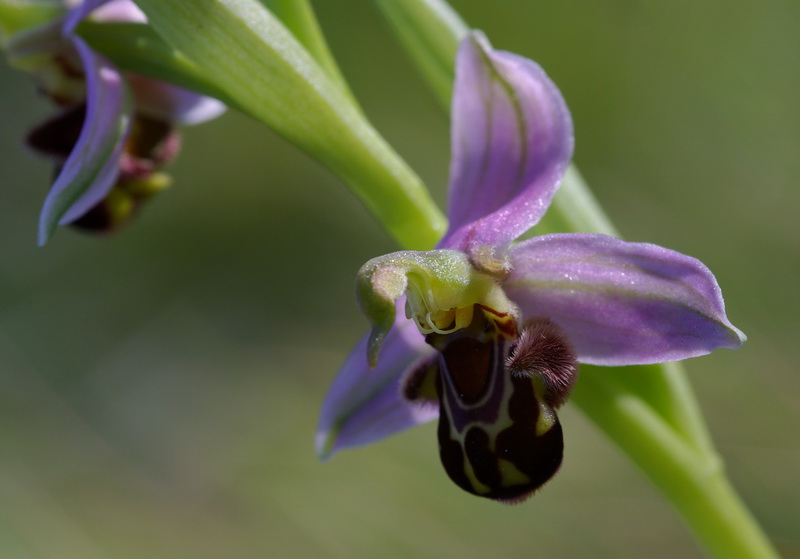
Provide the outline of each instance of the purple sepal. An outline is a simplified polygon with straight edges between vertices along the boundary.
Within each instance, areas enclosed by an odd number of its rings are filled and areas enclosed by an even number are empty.
[[[184,89],[180,87],[133,73],[127,73],[125,78],[132,92],[138,113],[157,120],[185,125],[193,125],[202,123],[220,116],[228,108],[223,103],[215,99]]]
[[[415,425],[433,420],[438,416],[437,406],[410,403],[401,396],[401,384],[407,372],[424,358],[433,354],[434,350],[427,345],[413,322],[404,317],[403,308],[405,297],[399,304],[397,321],[383,343],[379,363],[375,369],[370,369],[367,362],[367,349],[368,337],[364,336],[349,355],[327,394],[322,410],[316,438],[316,449],[319,456],[325,458],[344,448],[368,444]]]
[[[88,11],[95,11],[92,15],[92,19],[99,22],[143,23],[147,23],[147,17],[131,0],[101,0],[100,6],[95,6]],[[84,15],[89,14],[86,11]]]
[[[80,22],[87,17],[90,13],[108,3],[110,0],[83,0],[75,6],[65,17],[62,27],[62,34],[66,37],[73,35],[75,30]]]
[[[659,246],[643,243],[628,243],[609,236],[584,234],[554,234],[524,241],[510,250],[509,258],[513,268],[504,285],[507,295],[517,304],[525,318],[546,317],[560,325],[576,349],[579,362],[609,366],[659,363],[703,355],[721,347],[739,348],[747,337],[727,319],[720,289],[712,273],[699,260]]]
[[[452,120],[452,152],[448,205],[450,232],[440,246],[459,249],[471,254],[473,248],[487,244],[501,251],[512,241],[538,222],[548,207],[572,155],[573,147],[573,129],[569,111],[558,89],[535,62],[517,55],[492,49],[483,34],[473,33],[462,41],[457,57]]]
[[[80,217],[104,198],[113,186],[119,173],[119,161],[128,131],[132,111],[130,99],[119,73],[105,58],[96,54],[79,38],[71,37],[72,41],[79,54],[85,72],[87,85],[87,109],[86,116],[79,138],[47,196],[40,216],[39,229],[39,245],[45,244],[52,234],[56,226],[69,223]]]

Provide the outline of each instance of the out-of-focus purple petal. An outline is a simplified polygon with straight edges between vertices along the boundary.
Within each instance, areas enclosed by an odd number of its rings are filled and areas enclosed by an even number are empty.
[[[226,110],[226,106],[218,100],[166,83],[135,74],[126,74],[125,78],[133,94],[137,112],[158,120],[187,125],[198,124],[220,116]],[[64,25],[64,33],[71,33],[80,21],[90,15],[93,20],[101,22],[147,23],[146,15],[130,0],[87,0],[70,11]]]
[[[139,23],[147,23],[147,16],[130,0],[110,0],[95,10],[92,14],[92,19],[99,22]]]
[[[40,217],[39,228],[39,245],[45,244],[57,225],[69,223],[80,217],[105,197],[114,184],[119,172],[119,160],[130,123],[131,103],[119,73],[107,60],[96,54],[80,39],[72,38],[73,42],[80,56],[86,76],[87,86],[87,108],[86,117],[78,140],[46,198]]]
[[[555,234],[524,241],[510,250],[509,256],[513,269],[504,286],[508,297],[519,305],[524,317],[546,316],[560,325],[576,348],[580,362],[611,366],[656,363],[683,359],[706,354],[719,347],[738,348],[747,339],[727,318],[720,289],[712,273],[697,259],[651,244],[625,242],[608,236],[583,234]]]
[[[573,147],[573,129],[569,111],[558,89],[536,63],[512,53],[493,50],[483,35],[474,33],[464,39],[458,52],[452,111],[452,152],[448,206],[451,232],[439,246],[457,248],[471,254],[474,247],[488,245],[502,249],[539,221],[549,205],[572,155]]]
[[[404,318],[402,305],[398,309],[398,319],[383,344],[379,363],[375,369],[370,369],[367,362],[367,350],[368,336],[364,336],[351,353],[335,379],[323,405],[316,440],[316,449],[319,456],[325,458],[344,448],[368,444],[415,425],[432,420],[438,416],[437,407],[409,403],[401,397],[401,383],[407,371],[425,357],[433,354],[434,350],[428,346],[412,321]]]
[[[78,24],[93,11],[109,2],[109,0],[83,0],[72,8],[65,18],[62,27],[62,33],[66,36],[73,34],[74,31]]]
[[[137,112],[158,120],[186,125],[198,124],[220,116],[226,110],[226,106],[218,100],[166,83],[135,74],[128,74],[124,76],[134,95]]]

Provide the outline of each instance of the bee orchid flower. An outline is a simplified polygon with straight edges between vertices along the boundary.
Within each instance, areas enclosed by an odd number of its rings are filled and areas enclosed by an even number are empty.
[[[457,55],[452,110],[452,155],[448,201],[449,230],[434,251],[399,251],[368,261],[358,273],[357,299],[372,328],[346,360],[323,405],[317,440],[318,453],[324,457],[345,448],[370,443],[411,426],[438,418],[439,455],[449,478],[469,493],[505,502],[516,502],[530,495],[557,472],[562,460],[563,438],[556,411],[566,400],[576,380],[578,363],[612,366],[661,363],[703,355],[721,347],[738,348],[746,338],[727,318],[720,289],[712,273],[699,260],[653,244],[633,243],[602,235],[574,233],[552,234],[514,242],[542,218],[558,188],[573,153],[573,131],[570,113],[559,91],[537,64],[521,56],[493,49],[477,31],[463,39]]]
[[[220,115],[226,108],[218,101],[168,84],[131,73],[123,73],[104,57],[93,50],[77,35],[76,28],[86,17],[99,22],[146,23],[146,16],[129,0],[86,0],[79,2],[56,2],[51,4],[53,18],[16,32],[4,39],[3,45],[12,64],[31,73],[39,89],[59,107],[59,113],[33,129],[27,139],[28,146],[35,152],[54,160],[56,167],[56,177],[44,202],[39,225],[39,243],[44,245],[58,225],[70,224],[87,230],[104,231],[116,229],[133,215],[141,203],[168,184],[169,178],[158,170],[177,155],[179,143],[176,125],[200,123]]]

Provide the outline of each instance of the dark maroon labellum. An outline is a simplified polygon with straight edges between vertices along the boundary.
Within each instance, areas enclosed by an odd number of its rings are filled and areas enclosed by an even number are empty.
[[[440,457],[448,476],[463,489],[476,495],[508,503],[520,502],[532,494],[555,474],[561,465],[563,450],[562,430],[555,411],[566,399],[577,376],[575,353],[559,328],[548,320],[540,319],[528,322],[517,337],[509,337],[505,332],[517,330],[495,326],[492,314],[476,310],[475,317],[470,327],[448,334],[429,334],[425,340],[440,352],[436,358],[423,364],[406,381],[405,395],[412,400],[437,400],[440,411],[438,433]]]

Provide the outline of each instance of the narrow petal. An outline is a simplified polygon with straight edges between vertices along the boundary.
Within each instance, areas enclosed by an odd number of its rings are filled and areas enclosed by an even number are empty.
[[[226,106],[218,100],[160,81],[136,74],[126,73],[126,80],[134,96],[137,112],[158,120],[186,125],[199,124],[215,118],[225,112]]]
[[[142,23],[148,22],[146,16],[131,0],[111,0],[100,3],[103,4],[96,8],[92,14],[92,20],[100,22]]]
[[[83,64],[87,83],[87,108],[86,117],[78,141],[47,196],[40,218],[39,231],[39,245],[45,244],[58,224],[66,224],[78,218],[101,200],[113,186],[118,174],[119,160],[130,123],[131,104],[124,85],[118,72],[107,60],[96,54],[80,39],[72,38]]]
[[[699,260],[652,244],[628,243],[608,236],[583,234],[557,234],[530,239],[512,248],[509,254],[513,269],[504,287],[510,299],[517,303],[526,318],[548,317],[561,326],[576,349],[580,362],[608,366],[656,363],[683,359],[706,354],[719,347],[738,348],[747,338],[727,319],[720,289],[712,273]]]
[[[448,207],[451,234],[439,245],[472,253],[472,248],[487,245],[504,249],[509,243],[538,222],[548,207],[572,155],[573,147],[573,132],[570,114],[559,91],[539,66],[530,60],[511,53],[493,50],[483,35],[474,33],[464,38],[457,56],[452,119],[452,157]]]
[[[367,350],[368,336],[364,336],[350,354],[335,380],[324,402],[316,438],[316,449],[320,457],[326,458],[341,449],[370,443],[415,425],[435,419],[438,415],[437,407],[423,404],[411,404],[401,396],[402,382],[407,372],[426,356],[430,356],[435,351],[426,345],[422,336],[411,321],[404,318],[401,306],[398,321],[383,343],[380,361],[375,369],[370,369],[367,360]]]
[[[62,28],[62,33],[66,36],[72,35],[79,23],[93,11],[101,7],[105,4],[109,3],[109,0],[83,0],[73,7],[65,18]]]

